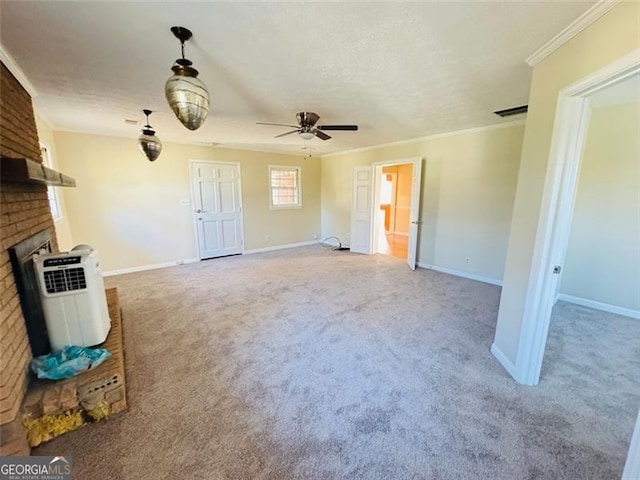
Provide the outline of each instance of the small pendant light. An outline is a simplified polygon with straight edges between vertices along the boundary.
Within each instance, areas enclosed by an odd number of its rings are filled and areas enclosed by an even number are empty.
[[[170,29],[181,42],[182,58],[176,60],[172,68],[174,75],[169,78],[165,85],[165,94],[170,107],[183,125],[190,130],[197,130],[204,122],[209,112],[209,94],[203,82],[197,78],[199,72],[191,66],[192,62],[184,57],[184,42],[192,37],[192,32],[185,28],[175,26]]]
[[[142,130],[142,134],[138,137],[138,145],[139,149],[148,160],[152,162],[156,160],[160,154],[162,149],[162,145],[159,139],[155,136],[155,132],[149,124],[149,116],[153,111],[145,109],[143,111],[146,116],[146,124]]]

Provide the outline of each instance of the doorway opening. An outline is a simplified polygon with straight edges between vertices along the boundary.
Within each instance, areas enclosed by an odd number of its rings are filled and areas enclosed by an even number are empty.
[[[354,167],[352,181],[351,240],[351,252],[369,254],[380,252],[388,253],[389,243],[386,234],[387,230],[392,234],[389,238],[406,237],[406,254],[402,254],[411,270],[415,270],[417,255],[419,220],[422,177],[422,157],[393,160],[374,163],[373,165]],[[400,195],[408,195],[399,202],[403,204],[398,209],[398,168],[404,165],[410,166],[410,183]],[[394,178],[396,178],[396,191],[394,195]],[[389,171],[383,172],[384,167],[391,167]],[[408,167],[404,167],[404,174],[409,172]],[[391,202],[396,202],[392,213]],[[408,218],[404,211],[408,209]],[[389,209],[389,216],[384,212]]]
[[[408,248],[411,206],[412,172],[414,166],[410,163],[403,163],[378,167],[374,178],[377,183],[378,200],[374,205],[375,218],[374,223],[374,252],[389,255],[400,258],[406,259],[408,254]]]
[[[494,343],[492,350],[519,383],[530,385],[538,384],[548,335],[551,313],[556,300],[560,278],[567,249],[577,190],[577,182],[589,119],[590,108],[593,95],[640,72],[640,64],[638,60],[638,51],[634,51],[600,70],[565,88],[559,95],[548,169],[544,188],[540,218],[536,238],[530,280],[527,291],[515,366],[504,360]]]

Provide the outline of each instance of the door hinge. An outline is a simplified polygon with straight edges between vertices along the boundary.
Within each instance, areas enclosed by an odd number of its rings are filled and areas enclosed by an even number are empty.
[[[558,265],[555,265],[553,269],[553,274],[560,274],[562,269],[562,267]]]

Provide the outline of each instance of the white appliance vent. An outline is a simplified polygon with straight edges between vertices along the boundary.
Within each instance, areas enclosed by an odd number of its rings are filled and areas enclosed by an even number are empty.
[[[45,285],[47,293],[56,293],[79,290],[86,289],[87,285],[85,275],[84,268],[69,268],[71,269],[64,270],[44,271],[44,275]]]

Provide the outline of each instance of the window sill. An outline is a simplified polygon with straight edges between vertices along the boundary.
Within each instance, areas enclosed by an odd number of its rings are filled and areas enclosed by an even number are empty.
[[[271,205],[270,208],[270,210],[275,210],[273,211],[282,210],[290,210],[301,209],[302,207],[302,205],[295,205],[277,206]]]

